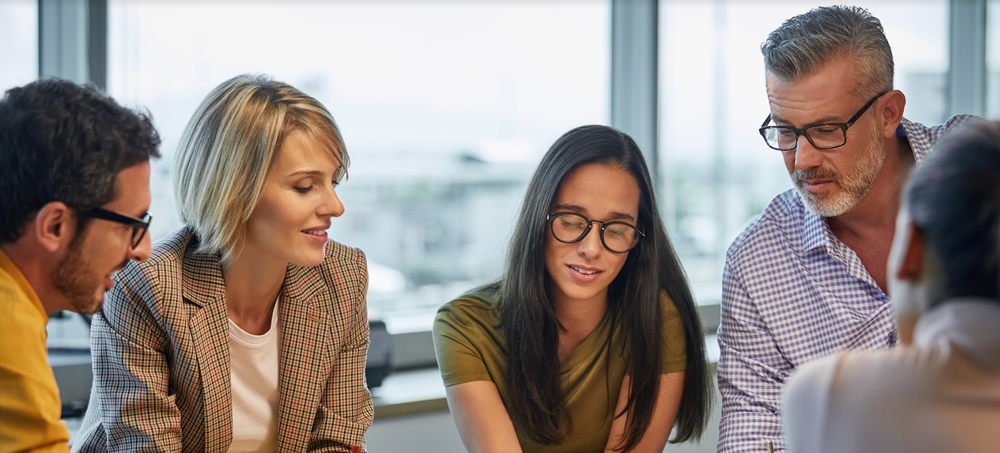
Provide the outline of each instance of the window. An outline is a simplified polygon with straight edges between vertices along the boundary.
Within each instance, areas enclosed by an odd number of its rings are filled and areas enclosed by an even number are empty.
[[[149,109],[163,138],[163,158],[155,164],[152,237],[156,239],[180,227],[172,200],[169,171],[179,136],[198,104],[211,89],[228,78],[244,72],[267,73],[317,98],[331,110],[343,133],[351,158],[350,179],[339,189],[347,214],[333,222],[329,237],[366,251],[370,270],[369,306],[373,318],[387,318],[390,330],[428,330],[434,310],[448,300],[499,276],[510,230],[530,175],[545,151],[557,137],[577,125],[608,122],[609,72],[609,4],[601,1],[544,4],[493,2],[455,3],[346,3],[248,4],[235,8],[227,3],[186,3],[112,1],[109,5],[109,93],[124,103]]]
[[[744,227],[761,213],[774,196],[792,187],[778,152],[767,147],[756,130],[769,111],[764,84],[763,59],[758,46],[786,19],[810,9],[798,4],[753,2],[720,2],[700,3],[664,0],[660,2],[660,186],[665,222],[691,281],[696,298],[700,304],[718,303],[721,296],[721,277],[726,249]],[[948,66],[947,1],[942,0],[905,4],[893,2],[872,2],[868,10],[881,20],[892,49],[896,66],[895,85],[907,95],[906,118],[919,122],[937,125],[946,119],[945,86]]]
[[[987,78],[986,117],[992,120],[1000,120],[1000,0],[990,0],[987,5],[986,55]]]
[[[8,89],[34,81],[38,76],[38,4],[37,0],[6,0],[0,3],[0,42],[4,43],[0,48],[0,83],[0,95]]]

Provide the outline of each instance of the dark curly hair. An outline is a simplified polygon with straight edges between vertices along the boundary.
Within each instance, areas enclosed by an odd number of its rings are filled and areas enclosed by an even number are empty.
[[[30,217],[49,202],[60,201],[76,209],[85,210],[106,204],[116,198],[115,185],[117,174],[124,169],[160,156],[158,149],[161,142],[148,113],[135,112],[123,107],[91,85],[82,86],[63,80],[49,79],[36,81],[7,91],[0,101],[0,243],[14,242],[20,238]],[[76,228],[80,231],[87,225],[84,217]]]

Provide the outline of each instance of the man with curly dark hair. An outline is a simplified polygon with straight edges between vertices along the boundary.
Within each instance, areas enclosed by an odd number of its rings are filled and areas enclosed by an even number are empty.
[[[112,274],[130,260],[145,260],[151,251],[148,237],[150,193],[150,159],[159,156],[160,139],[148,115],[126,109],[91,86],[80,86],[63,80],[43,80],[8,90],[0,101],[0,390],[0,451],[68,451],[68,430],[60,421],[59,391],[47,360],[46,327],[49,315],[61,309],[90,314],[100,309],[104,292],[113,285]]]

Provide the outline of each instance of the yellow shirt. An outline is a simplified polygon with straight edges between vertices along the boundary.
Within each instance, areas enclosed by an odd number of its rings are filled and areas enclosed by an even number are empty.
[[[621,385],[626,372],[626,361],[622,354],[623,336],[620,328],[611,325],[611,316],[607,311],[599,324],[579,346],[560,362],[560,372],[563,389],[572,422],[572,430],[561,445],[540,445],[515,427],[523,452],[569,453],[601,452],[607,443]],[[499,307],[493,295],[464,295],[442,306],[438,312],[433,327],[434,340],[438,362],[445,386],[478,380],[491,381],[496,385],[503,401],[507,405],[507,388],[504,378],[506,358],[505,340],[500,326]],[[662,369],[663,374],[684,370],[686,366],[685,344],[682,324],[674,304],[665,292],[661,292],[662,329],[664,343]],[[610,345],[606,340],[614,327]],[[669,426],[650,428],[670,430]]]
[[[0,251],[0,452],[42,451],[68,452],[69,435],[66,425],[60,421],[61,407],[59,392],[52,369],[47,360],[46,327],[48,316],[35,292],[20,271],[1,249]]]

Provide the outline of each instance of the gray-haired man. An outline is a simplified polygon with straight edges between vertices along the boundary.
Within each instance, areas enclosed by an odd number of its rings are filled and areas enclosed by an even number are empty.
[[[846,349],[874,349],[893,346],[896,341],[890,302],[886,292],[886,263],[893,237],[901,187],[912,167],[920,163],[942,132],[972,117],[955,117],[942,126],[929,128],[902,118],[906,97],[893,87],[893,63],[891,50],[878,19],[859,7],[820,7],[790,19],[770,34],[761,48],[765,58],[766,88],[771,111],[759,129],[764,139],[783,159],[796,188],[777,196],[757,219],[736,239],[728,251],[723,282],[722,322],[717,336],[722,353],[717,373],[723,400],[718,452],[784,450],[780,420],[780,394],[784,381],[800,364]]]

